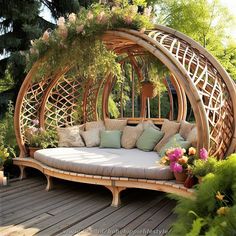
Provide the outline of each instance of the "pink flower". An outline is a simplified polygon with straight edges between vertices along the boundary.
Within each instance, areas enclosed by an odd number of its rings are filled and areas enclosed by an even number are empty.
[[[177,172],[180,173],[184,170],[183,169],[182,165],[179,164],[175,162],[174,162],[170,164],[170,167],[173,172]]]
[[[38,119],[34,119],[33,121],[32,119],[32,124],[35,125],[39,125],[39,120]]]
[[[46,30],[43,35],[42,39],[44,42],[48,42],[49,38],[49,34]]]
[[[87,19],[90,20],[92,20],[94,16],[93,15],[93,14],[90,10],[87,15]]]
[[[176,161],[183,156],[184,152],[185,151],[181,148],[176,148],[174,149],[170,152],[168,152],[168,156],[171,162],[172,161]]]
[[[208,158],[208,152],[205,148],[201,148],[203,149],[200,149],[200,159],[205,160]]]
[[[205,148],[201,148],[203,149],[200,149],[200,159],[205,160],[208,158],[208,152]]]
[[[81,25],[76,27],[76,31],[77,33],[81,33],[84,29],[84,25]]]

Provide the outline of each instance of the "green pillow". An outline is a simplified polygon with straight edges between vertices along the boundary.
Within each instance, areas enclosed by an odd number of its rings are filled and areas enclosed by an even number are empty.
[[[121,148],[121,131],[117,130],[104,130],[106,131],[101,131],[101,138],[100,147],[103,148]]]
[[[164,133],[158,130],[151,127],[147,127],[137,141],[136,146],[140,149],[144,151],[152,151],[157,143],[161,140],[164,135]]]
[[[166,151],[171,148],[174,148],[179,147],[183,148],[187,150],[191,145],[192,144],[188,141],[185,141],[183,137],[178,133],[176,134],[170,138],[168,142],[161,148],[159,153],[161,158],[162,157],[164,156]]]

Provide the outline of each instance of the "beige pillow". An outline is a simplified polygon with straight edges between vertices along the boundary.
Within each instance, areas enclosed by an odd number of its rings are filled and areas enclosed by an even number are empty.
[[[61,147],[83,147],[85,146],[83,141],[80,135],[80,127],[78,126],[74,127],[58,128],[57,127],[57,131],[59,139],[58,146]]]
[[[121,140],[121,145],[123,148],[130,149],[134,148],[138,139],[143,132],[143,127],[138,125],[134,127],[132,126],[127,126],[124,128]]]
[[[105,130],[105,126],[103,121],[101,120],[98,121],[86,122],[85,126],[85,130],[88,131],[94,129]]]
[[[155,129],[160,130],[157,126],[156,127],[152,120],[146,120],[148,121],[143,121],[138,124],[138,126],[142,126],[143,130],[144,129],[151,127]]]
[[[81,136],[82,136],[85,142],[87,148],[88,147],[95,147],[100,145],[100,130],[101,132],[100,128],[96,128],[98,129],[93,129],[86,131],[81,132]]]
[[[183,120],[181,120],[180,125],[180,129],[179,134],[186,140],[188,135],[192,129],[193,129],[195,125]]]
[[[124,129],[127,124],[127,120],[111,119],[105,119],[105,126],[106,130],[118,130],[123,131]]]
[[[191,143],[193,147],[197,147],[197,138],[198,140],[197,131],[197,127],[195,126],[190,132],[187,137],[187,138],[185,139]]]
[[[171,137],[177,133],[178,133],[180,127],[180,123],[178,123],[174,121],[170,121],[166,119],[165,119],[162,125],[161,130],[163,133],[164,131],[164,135],[160,142],[158,143],[157,144],[154,149],[154,151],[155,149],[158,153],[164,145],[168,142]]]

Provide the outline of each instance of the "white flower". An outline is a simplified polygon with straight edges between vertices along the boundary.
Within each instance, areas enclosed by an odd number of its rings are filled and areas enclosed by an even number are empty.
[[[59,17],[58,22],[57,20],[57,24],[60,28],[60,26],[64,26],[65,22],[65,18],[63,17]]]
[[[34,40],[30,40],[31,45],[34,46],[35,43]]]
[[[76,14],[75,13],[71,13],[70,15],[69,13],[69,22],[74,23],[76,20]]]
[[[144,15],[149,17],[150,16],[152,11],[152,7],[150,5],[149,7],[144,9]]]

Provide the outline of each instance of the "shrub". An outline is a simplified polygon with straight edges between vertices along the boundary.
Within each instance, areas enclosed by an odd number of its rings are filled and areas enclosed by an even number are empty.
[[[178,214],[177,220],[174,224],[170,235],[220,235],[236,235],[236,154],[233,154],[226,160],[219,162],[216,166],[215,173],[211,173],[206,176],[203,183],[198,186],[195,193],[196,195],[196,199],[187,199],[170,195],[174,198],[177,199],[178,203],[174,211]]]

